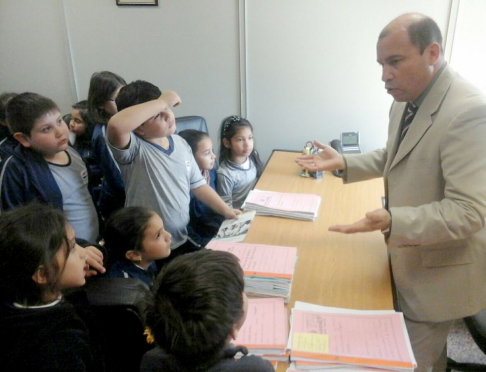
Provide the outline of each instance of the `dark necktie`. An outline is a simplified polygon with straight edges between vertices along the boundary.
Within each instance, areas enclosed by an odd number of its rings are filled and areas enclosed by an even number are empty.
[[[407,133],[411,123],[413,120],[418,108],[413,102],[409,102],[407,105],[405,117],[402,126],[402,127],[399,144],[403,141],[403,140],[406,134]]]

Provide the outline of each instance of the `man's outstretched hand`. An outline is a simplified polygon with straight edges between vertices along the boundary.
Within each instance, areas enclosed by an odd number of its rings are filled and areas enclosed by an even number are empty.
[[[299,166],[305,169],[313,172],[318,171],[322,171],[343,170],[345,167],[344,157],[331,147],[323,144],[318,141],[314,141],[314,146],[322,150],[316,154],[312,155],[303,155],[296,158],[295,160]]]
[[[365,218],[362,219],[352,224],[346,225],[333,225],[328,228],[329,231],[338,232],[342,233],[349,234],[364,232],[369,232],[379,230],[383,230],[390,226],[391,218],[391,214],[385,209],[381,208],[370,212],[367,212]]]

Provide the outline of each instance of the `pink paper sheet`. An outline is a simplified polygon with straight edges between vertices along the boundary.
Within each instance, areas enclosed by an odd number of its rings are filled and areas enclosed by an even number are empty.
[[[289,247],[255,244],[213,241],[206,246],[210,249],[230,252],[237,256],[244,271],[244,274],[248,276],[263,276],[281,278],[292,278],[295,266],[297,251],[296,247]]]
[[[247,317],[244,324],[238,333],[238,337],[234,342],[235,345],[243,345],[249,348],[278,348],[284,350],[286,346],[288,335],[288,327],[287,312],[282,298],[260,298],[256,299],[249,299],[249,303]]]

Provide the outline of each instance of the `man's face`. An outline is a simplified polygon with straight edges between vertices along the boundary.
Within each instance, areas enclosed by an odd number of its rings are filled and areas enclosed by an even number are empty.
[[[398,29],[393,29],[384,37],[377,42],[377,61],[382,67],[382,81],[385,82],[385,88],[389,94],[393,96],[396,101],[403,102],[414,101],[422,94],[432,79],[434,74],[433,64],[435,63],[436,59],[430,45],[421,54],[417,46],[412,44],[406,29],[402,28]]]

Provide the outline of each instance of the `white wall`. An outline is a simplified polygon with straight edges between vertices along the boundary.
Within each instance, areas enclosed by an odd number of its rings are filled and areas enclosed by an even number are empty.
[[[400,14],[413,11],[424,13],[435,19],[445,35],[447,29],[450,1],[440,0],[410,0],[406,1],[388,0],[338,0],[334,1],[310,0],[301,1],[287,0],[247,0],[248,43],[248,118],[256,127],[256,137],[261,154],[265,158],[273,148],[302,150],[306,141],[318,139],[326,143],[339,136],[342,131],[360,131],[362,150],[369,151],[384,146],[387,138],[388,112],[392,99],[386,92],[381,81],[381,70],[376,61],[376,43],[379,33],[387,23]]]
[[[171,89],[180,94],[183,104],[174,111],[177,116],[200,115],[205,117],[214,141],[223,116],[240,112],[238,0],[161,0],[158,7],[117,7],[115,0],[0,0],[0,91],[32,91],[48,96],[56,101],[64,113],[68,113],[72,104],[78,100],[86,99],[91,75],[94,71],[109,70],[119,74],[129,82],[136,79],[144,79],[157,85],[163,90]]]
[[[128,82],[138,79],[150,81],[162,90],[174,90],[181,96],[182,105],[174,110],[177,116],[200,115],[206,118],[211,133],[214,140],[221,120],[228,113],[240,112],[238,9],[238,0],[216,0],[195,1],[191,0],[167,0],[159,1],[159,7],[117,7],[114,0],[65,0],[67,24],[75,68],[79,98],[83,99],[87,97],[90,77],[94,71],[108,70],[119,74]]]
[[[452,67],[462,74],[466,78],[483,90],[486,94],[486,29],[485,25],[486,5],[486,1],[482,0],[460,0],[457,12],[457,21],[455,25],[455,30],[450,61]]]
[[[62,110],[68,109],[76,100],[69,59],[69,49],[67,41],[66,27],[61,0],[44,0],[40,1],[26,0],[0,0],[0,92],[12,91],[17,92],[32,91],[53,98]]]

